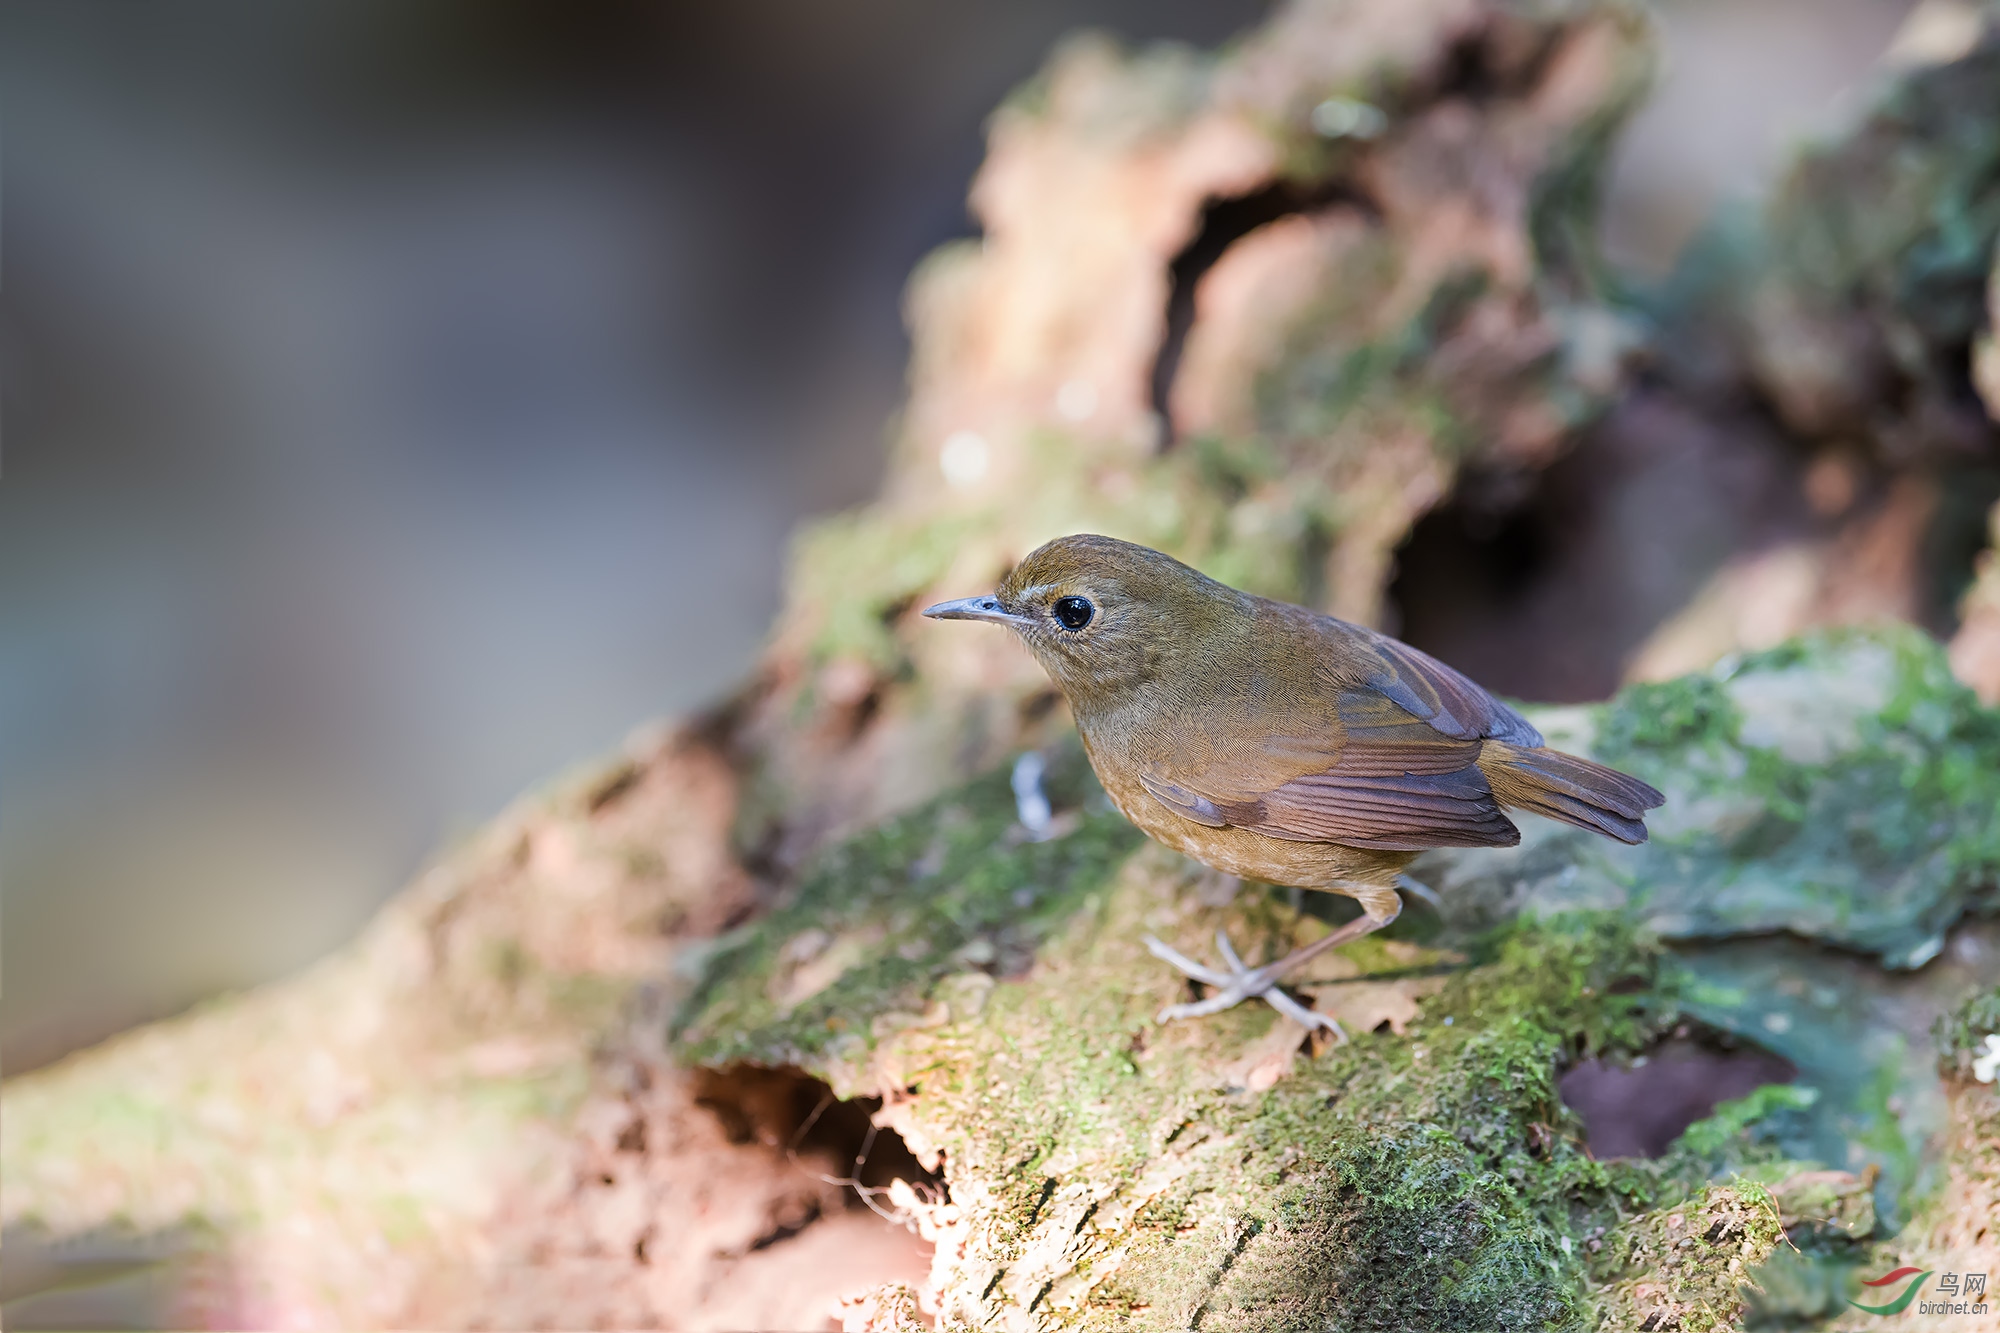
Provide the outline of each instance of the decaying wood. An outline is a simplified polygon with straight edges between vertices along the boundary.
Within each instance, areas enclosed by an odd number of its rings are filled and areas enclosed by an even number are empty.
[[[934,255],[911,280],[912,384],[883,498],[800,537],[781,627],[752,680],[712,715],[641,735],[620,757],[525,800],[422,877],[353,946],[296,980],[214,1003],[7,1084],[0,1130],[8,1252],[74,1275],[74,1254],[140,1256],[95,1283],[180,1326],[1000,1327],[1725,1327],[1747,1299],[1789,1319],[1833,1315],[1829,1271],[1990,1257],[1968,1219],[1992,1198],[1991,1094],[1948,1041],[1942,1068],[1924,1024],[1994,986],[2000,885],[2000,722],[1949,676],[2000,696],[2000,557],[1989,551],[1968,591],[1925,543],[2000,463],[1976,396],[1995,382],[1986,295],[2000,190],[1988,157],[2000,40],[1989,35],[1894,76],[1874,113],[1794,170],[1741,274],[1683,302],[1632,303],[1606,284],[1588,246],[1595,177],[1649,67],[1646,23],[1629,4],[1485,0],[1295,2],[1222,55],[1076,39],[998,113],[972,199],[985,236]],[[1011,560],[1054,533],[1095,529],[1165,548],[1236,584],[1379,624],[1412,526],[1474,477],[1490,495],[1525,495],[1595,432],[1661,423],[1795,458],[1798,520],[1775,541],[1714,553],[1706,588],[1643,647],[1613,705],[1538,713],[1552,742],[1618,759],[1672,796],[1649,848],[1608,850],[1539,826],[1513,851],[1440,854],[1416,867],[1446,902],[1300,982],[1357,1040],[1327,1049],[1257,1007],[1161,1029],[1150,1016],[1182,992],[1137,943],[1150,930],[1195,953],[1226,927],[1242,947],[1276,951],[1329,928],[1278,891],[1225,889],[1136,837],[1088,781],[1057,699],[1025,653],[922,623],[914,607],[989,587]],[[1754,1042],[1792,1062],[1814,1094],[1764,1090],[1701,1121],[1655,1162],[1597,1162],[1556,1081],[1588,1057],[1631,1066],[1660,1041]],[[1054,826],[1021,828],[1006,765],[1029,747],[1047,757]],[[6,1307],[16,1323],[65,1309],[51,1279]],[[1818,632],[1891,620],[1956,631],[1948,653],[1912,628]]]

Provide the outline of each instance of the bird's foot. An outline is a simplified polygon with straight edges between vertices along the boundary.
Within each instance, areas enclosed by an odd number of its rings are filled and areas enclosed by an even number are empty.
[[[1247,968],[1233,948],[1225,932],[1217,932],[1217,946],[1230,968],[1225,972],[1199,964],[1150,934],[1143,939],[1150,953],[1194,979],[1215,988],[1215,993],[1203,1001],[1167,1006],[1157,1017],[1162,1023],[1176,1019],[1200,1017],[1220,1012],[1251,998],[1261,998],[1285,1016],[1309,1029],[1324,1028],[1343,1042],[1347,1039],[1344,1031],[1333,1017],[1308,1009],[1276,986],[1277,979],[1297,960],[1294,955],[1256,969]]]

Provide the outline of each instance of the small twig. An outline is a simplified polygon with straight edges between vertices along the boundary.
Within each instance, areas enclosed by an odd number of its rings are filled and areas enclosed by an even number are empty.
[[[806,1134],[835,1099],[830,1089],[824,1095],[814,1110],[802,1123],[794,1135],[787,1149],[789,1154],[796,1155],[796,1150]]]
[[[913,1226],[914,1218],[901,1211],[886,1210],[875,1202],[875,1196],[890,1193],[890,1187],[873,1187],[865,1185],[859,1177],[860,1170],[864,1168],[879,1130],[872,1120],[852,1166],[853,1175],[846,1177],[833,1177],[807,1168],[800,1158],[797,1148],[806,1134],[835,1099],[829,1090],[795,1133],[785,1151],[789,1161],[805,1174],[826,1184],[853,1190],[863,1203],[884,1220],[907,1227]],[[927,1203],[931,1201],[927,1182],[911,1183],[912,1191]]]
[[[1042,787],[1046,764],[1039,751],[1029,750],[1020,755],[1012,769],[1010,784],[1016,799],[1018,820],[1033,841],[1045,841],[1048,837],[1054,824],[1053,809]]]
[[[857,1177],[860,1171],[865,1164],[878,1131],[878,1126],[871,1120],[864,1141],[854,1160],[854,1171]]]
[[[853,1178],[836,1178],[817,1173],[811,1173],[823,1183],[853,1189],[862,1202],[885,1220],[902,1225],[908,1226],[913,1219],[901,1213],[886,1210],[874,1202],[874,1195],[888,1192],[887,1187],[870,1187]]]

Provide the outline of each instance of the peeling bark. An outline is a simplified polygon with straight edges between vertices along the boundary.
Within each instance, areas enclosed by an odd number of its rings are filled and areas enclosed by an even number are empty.
[[[1991,389],[1993,38],[1901,75],[1850,136],[1808,156],[1778,199],[1761,251],[1648,306],[1621,298],[1588,249],[1594,176],[1647,71],[1645,24],[1630,5],[1488,0],[1297,2],[1224,54],[1074,41],[997,113],[973,200],[985,238],[935,254],[911,280],[912,384],[883,498],[800,536],[782,624],[757,673],[726,706],[525,801],[421,878],[349,949],[302,977],[127,1036],[6,1085],[0,1138],[10,1259],[124,1227],[159,1265],[152,1309],[184,1326],[792,1325],[864,1328],[1723,1327],[1745,1301],[1774,1318],[1825,1318],[1863,1265],[1984,1261],[1994,1161],[1989,1109],[1965,1055],[2000,963],[2000,724],[1949,673],[1993,695],[2000,598],[1988,553],[1948,655],[1914,628],[1792,635],[1858,621],[1941,623],[1952,566],[1927,544],[2000,467],[1973,389]],[[1300,993],[1349,1022],[1356,1040],[1329,1049],[1257,1006],[1162,1028],[1151,1017],[1184,988],[1138,945],[1146,930],[1200,953],[1218,928],[1267,955],[1326,931],[1328,906],[1251,885],[1230,896],[1124,824],[1089,777],[1058,699],[1024,652],[920,622],[923,600],[981,590],[1043,537],[1088,528],[1157,544],[1236,584],[1379,623],[1412,527],[1447,501],[1505,520],[1578,451],[1651,432],[1665,458],[1690,437],[1797,495],[1777,521],[1748,516],[1687,584],[1707,587],[1639,653],[1638,683],[1609,705],[1536,714],[1552,740],[1627,765],[1671,794],[1648,847],[1618,848],[1537,824],[1516,850],[1432,855],[1416,869],[1445,899],[1300,979]],[[1597,1160],[1559,1079],[1588,1060],[1624,1069],[1692,1039],[1752,1044],[1799,1076],[1709,1107],[1654,1160]],[[1028,747],[1047,759],[1052,837],[1022,829],[1004,763]],[[49,1291],[7,1305],[13,1322],[48,1316]],[[1741,484],[1717,464],[1687,503]]]

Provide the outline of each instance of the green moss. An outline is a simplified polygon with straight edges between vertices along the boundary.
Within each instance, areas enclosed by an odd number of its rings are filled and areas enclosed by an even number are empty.
[[[1597,1327],[1608,1330],[1679,1329],[1694,1333],[1734,1327],[1744,1304],[1744,1289],[1755,1269],[1773,1253],[1782,1238],[1779,1210],[1768,1191],[1753,1182],[1740,1181],[1728,1186],[1709,1186],[1685,1205],[1635,1219],[1610,1232],[1591,1267],[1598,1286]]]
[[[1678,1164],[1597,1163],[1583,1151],[1578,1127],[1556,1094],[1555,1077],[1571,1057],[1641,1045],[1673,1018],[1673,1002],[1654,987],[1656,955],[1611,921],[1578,919],[1505,934],[1493,943],[1489,961],[1462,974],[1428,1007],[1420,1036],[1366,1039],[1331,1052],[1240,1116],[1241,1133],[1260,1148],[1275,1191],[1253,1243],[1210,1309],[1239,1314],[1236,1324],[1211,1317],[1202,1326],[1317,1327],[1537,1328],[1579,1319],[1579,1238],[1626,1210],[1675,1193]]]
[[[1009,800],[998,774],[831,852],[793,902],[748,932],[717,964],[690,1007],[680,1049],[688,1059],[786,1062],[852,1081],[859,1041],[874,1044],[876,1069],[892,1069],[926,1138],[943,1149],[954,1189],[982,1200],[969,1252],[995,1271],[978,1303],[982,1320],[1009,1306],[1032,1307],[1058,1327],[1118,1316],[1135,1328],[1551,1327],[1585,1322],[1585,1239],[1696,1189],[1730,1145],[1704,1141],[1654,1163],[1593,1161],[1555,1087],[1562,1068],[1585,1055],[1639,1051],[1678,1020],[1675,978],[1657,949],[1612,916],[1584,915],[1512,926],[1482,940],[1406,1036],[1360,1034],[1256,1094],[1230,1069],[1277,1032],[1271,1010],[1251,1004],[1204,1021],[1157,1027],[1151,1014],[1178,989],[1175,977],[1143,954],[1137,937],[1168,912],[1178,947],[1197,951],[1219,925],[1246,947],[1286,948],[1296,919],[1275,894],[1245,893],[1226,910],[1196,906],[1184,862],[1085,817],[1075,832],[1051,844],[1009,844]],[[817,928],[823,957],[849,938],[869,941],[837,978],[788,1012],[771,998],[785,987],[788,943]],[[966,942],[1024,928],[1040,940],[1030,973],[990,984],[950,961]],[[1352,956],[1382,977],[1410,976],[1408,963],[1382,948]],[[1030,884],[1044,890],[1025,928],[1014,895]],[[1758,1112],[1738,1108],[1731,1124],[1749,1125]]]
[[[1596,746],[1669,792],[1654,844],[1630,849],[1540,825],[1512,852],[1447,853],[1425,864],[1452,909],[1447,934],[1467,955],[1405,1036],[1359,1034],[1265,1088],[1245,1060],[1287,1061],[1273,1012],[1253,1004],[1198,1022],[1157,1026],[1152,1015],[1185,992],[1137,943],[1148,929],[1201,956],[1220,927],[1250,956],[1273,956],[1308,928],[1278,894],[1246,890],[1226,909],[1199,906],[1188,863],[1142,841],[1103,804],[1071,749],[1051,783],[1074,828],[1048,844],[1021,841],[1004,773],[997,772],[830,851],[785,904],[722,951],[684,1014],[681,1048],[687,1059],[799,1064],[851,1089],[893,1079],[925,1139],[944,1151],[951,1180],[982,1201],[968,1254],[993,1267],[964,1318],[977,1323],[1015,1305],[1063,1327],[1118,1313],[1134,1327],[1563,1327],[1670,1297],[1686,1320],[1725,1319],[1738,1278],[1769,1246],[1757,1228],[1664,1250],[1663,1212],[1696,1197],[1727,1212],[1803,1162],[1876,1161],[1888,1225],[1923,1174],[1896,1099],[1911,1095],[1902,1047],[1840,1006],[1821,1014],[1807,951],[1765,940],[1670,958],[1646,932],[1702,937],[1772,930],[1911,953],[1978,900],[1993,826],[1994,718],[1953,683],[1921,635],[1873,632],[1812,637],[1684,681],[1633,689],[1594,715]],[[1746,1035],[1795,1061],[1805,1081],[1720,1106],[1657,1162],[1595,1162],[1555,1088],[1562,1069],[1588,1054],[1635,1054],[1688,1016]],[[1214,443],[1183,463],[1228,504],[1259,492],[1270,459]],[[1403,942],[1342,951],[1372,985],[1417,978]],[[1726,1196],[1706,1182],[1742,1177]],[[1467,921],[1499,924],[1468,938]],[[1524,900],[1538,915],[1507,920]]]
[[[1709,673],[1696,673],[1665,682],[1636,684],[1625,688],[1605,710],[1598,725],[1596,752],[1607,763],[1631,762],[1645,754],[1678,756],[1692,749],[1708,749],[1735,743],[1742,716],[1721,680]]]
[[[1808,1169],[1764,1176],[1778,1202],[1795,1250],[1823,1259],[1837,1260],[1852,1258],[1854,1245],[1873,1236],[1878,1221],[1872,1194],[1878,1173],[1865,1171],[1858,1175],[1842,1171]]]
[[[1742,1142],[1753,1130],[1777,1115],[1787,1112],[1809,1110],[1820,1099],[1817,1088],[1787,1084],[1769,1084],[1754,1090],[1746,1096],[1717,1104],[1709,1116],[1689,1126],[1683,1133],[1677,1147],[1681,1151],[1697,1159],[1719,1159],[1732,1153],[1742,1156]]]
[[[1954,921],[2000,907],[2000,713],[1984,708],[1951,677],[1941,647],[1915,629],[1880,628],[1810,635],[1672,682],[1631,686],[1593,715],[1591,753],[1661,787],[1667,804],[1649,817],[1650,843],[1632,849],[1530,821],[1522,849],[1505,855],[1447,853],[1427,858],[1415,871],[1433,885],[1448,884],[1472,916],[1499,920],[1524,898],[1543,911],[1624,907],[1669,938],[1692,939],[1784,932],[1875,954],[1896,967],[1917,966],[1935,955]]]
[[[790,579],[793,601],[815,608],[819,625],[810,645],[816,661],[852,656],[885,671],[897,668],[902,660],[890,628],[899,610],[943,576],[959,546],[982,523],[979,515],[915,524],[887,524],[859,511],[823,519],[804,528],[795,542]]]
[[[951,972],[1019,970],[1032,957],[1037,943],[1066,922],[1091,890],[1099,888],[1142,836],[1109,808],[1073,744],[1052,767],[1046,789],[1075,827],[1049,842],[1028,841],[1016,823],[1014,800],[1005,771],[990,775],[832,848],[806,874],[788,902],[711,958],[703,983],[690,998],[679,1027],[688,1056],[708,1063],[747,1059],[769,1064],[803,1063],[837,1045],[868,1044],[876,1019],[922,1007],[932,984]]]
[[[1923,832],[1934,837],[1939,825],[1950,835],[1945,855],[1951,872],[1960,881],[1987,889],[1979,905],[1991,908],[2000,904],[2000,710],[1982,707],[1972,692],[1952,675],[1947,660],[1930,640],[1911,631],[1899,638],[1897,689],[1880,716],[1880,731],[1870,739],[1902,760],[1896,774],[1904,808],[1931,816]],[[1923,836],[1905,820],[1907,842]],[[1916,738],[1917,745],[1898,744],[1898,737]]]
[[[1056,1328],[1117,1316],[1133,1327],[1605,1327],[1666,1301],[1687,1327],[1720,1327],[1736,1307],[1738,1284],[1771,1249],[1759,1184],[1859,1149],[1881,1165],[1884,1208],[1923,1175],[1893,1097],[1909,1095],[1899,1051],[1817,1021],[1809,989],[1722,952],[1672,960],[1625,911],[1673,925],[1706,910],[1717,934],[1783,911],[1800,936],[1857,922],[1823,912],[1840,885],[1945,885],[1947,909],[1963,912],[1970,880],[1945,849],[1987,836],[1977,819],[1992,718],[1952,685],[1921,636],[1871,633],[1812,637],[1698,678],[1629,692],[1596,716],[1599,749],[1657,777],[1689,814],[1650,847],[1621,849],[1551,831],[1511,853],[1452,853],[1432,881],[1455,907],[1469,900],[1458,864],[1528,893],[1541,912],[1476,938],[1406,1035],[1361,1033],[1267,1086],[1245,1061],[1287,1062],[1284,1029],[1259,1005],[1161,1028],[1151,1016],[1183,990],[1137,943],[1148,930],[1199,956],[1221,928],[1251,957],[1270,957],[1309,929],[1278,894],[1247,890],[1227,908],[1199,907],[1189,864],[1133,836],[1092,794],[1073,750],[1055,780],[1075,830],[1049,844],[1019,842],[1002,772],[831,851],[790,902],[726,950],[688,1010],[681,1048],[688,1059],[798,1064],[855,1088],[892,1078],[922,1139],[943,1151],[952,1183],[981,1201],[965,1262],[989,1265],[958,1317],[976,1324],[1017,1306]],[[1576,1058],[1641,1052],[1691,1016],[1786,1052],[1811,1078],[1720,1106],[1657,1161],[1593,1161],[1555,1083]],[[1374,986],[1419,976],[1403,942],[1343,952]],[[1254,493],[1261,460],[1218,447],[1189,461]],[[1599,911],[1555,911],[1592,874],[1621,894]],[[1673,1209],[1707,1220],[1689,1244],[1666,1228]]]
[[[1934,1029],[1940,1070],[1950,1077],[1967,1081],[1975,1076],[1974,1062],[1990,1053],[1989,1039],[2000,1034],[2000,987],[1974,995],[1954,1011],[1939,1018]]]
[[[1273,956],[1306,928],[1280,895],[1246,891],[1225,909],[1199,907],[1187,863],[1140,840],[1090,796],[1073,751],[1061,780],[1076,829],[1046,845],[1018,842],[1004,774],[995,774],[832,851],[786,906],[735,942],[690,1005],[682,1047],[688,1058],[798,1063],[860,1088],[891,1069],[915,1124],[982,1203],[967,1252],[998,1274],[961,1316],[976,1323],[1017,1305],[1061,1326],[1120,1312],[1132,1327],[1564,1327],[1670,1299],[1690,1326],[1727,1319],[1739,1279],[1768,1249],[1766,1232],[1744,1220],[1762,1181],[1861,1151],[1883,1168],[1880,1203],[1889,1210],[1923,1175],[1894,1099],[1909,1094],[1901,1049],[1825,1020],[1770,942],[1672,960],[1645,933],[1733,935],[1771,929],[1880,945],[1940,929],[1975,900],[1995,812],[1987,800],[1994,720],[1951,681],[1922,636],[1870,632],[1813,637],[1685,681],[1635,689],[1595,715],[1596,748],[1662,784],[1671,798],[1655,843],[1630,849],[1541,827],[1514,852],[1448,853],[1428,863],[1466,957],[1405,1036],[1360,1034],[1263,1088],[1245,1060],[1287,1061],[1273,1012],[1251,1004],[1199,1022],[1158,1026],[1151,1016],[1184,991],[1137,943],[1147,929],[1200,956],[1221,927],[1251,956]],[[1720,1106],[1657,1162],[1595,1162],[1555,1088],[1562,1069],[1588,1054],[1635,1054],[1690,1015],[1743,1034],[1791,1057],[1810,1078]],[[1269,459],[1217,445],[1187,455],[1218,495],[1254,495]],[[1687,1199],[1738,1219],[1690,1249],[1657,1228]],[[1343,954],[1378,986],[1425,973],[1379,941]],[[1482,892],[1539,912],[1467,938]]]

